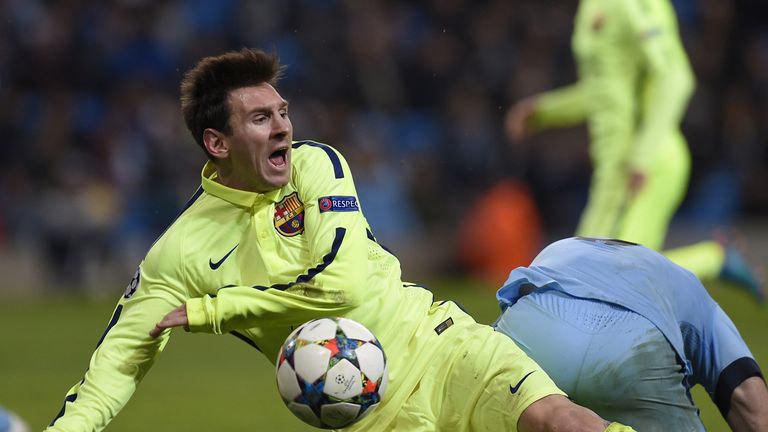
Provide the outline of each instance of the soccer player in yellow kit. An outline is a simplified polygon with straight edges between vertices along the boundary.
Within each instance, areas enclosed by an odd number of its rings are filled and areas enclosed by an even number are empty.
[[[506,431],[574,430],[585,431],[629,431],[633,429],[615,423],[609,424],[591,411],[570,402],[547,375],[506,336],[476,322],[452,302],[434,302],[430,291],[402,281],[398,259],[378,244],[361,211],[349,166],[335,148],[310,141],[293,141],[287,103],[274,88],[281,69],[276,57],[254,50],[247,49],[204,59],[185,75],[181,90],[182,110],[189,130],[211,159],[202,170],[202,185],[179,217],[153,245],[122,297],[82,379],[69,391],[63,408],[51,424],[49,431],[97,431],[103,429],[125,404],[168,341],[171,327],[182,326],[194,332],[231,333],[257,348],[272,362],[290,330],[310,319],[326,316],[345,316],[363,323],[377,336],[387,354],[389,371],[388,390],[379,408],[347,431],[493,430]]]
[[[575,235],[617,238],[642,244],[658,251],[662,248],[670,221],[685,195],[690,172],[690,153],[679,126],[694,87],[694,77],[679,37],[675,13],[669,0],[581,0],[577,11],[572,39],[572,48],[577,61],[579,78],[577,83],[522,100],[508,111],[505,123],[507,133],[514,142],[519,142],[532,132],[548,128],[572,125],[586,121],[588,125],[593,172],[588,199]],[[694,273],[702,280],[710,280],[719,276],[741,283],[761,300],[764,295],[757,279],[734,248],[713,240],[666,251],[667,257]]]

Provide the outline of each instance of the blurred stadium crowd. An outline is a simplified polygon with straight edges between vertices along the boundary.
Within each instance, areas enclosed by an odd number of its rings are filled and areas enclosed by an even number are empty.
[[[323,141],[344,151],[356,175],[361,202],[376,234],[384,243],[406,245],[420,239],[455,237],[456,227],[466,216],[480,224],[496,224],[483,216],[483,208],[473,205],[489,186],[506,177],[526,185],[538,208],[541,225],[549,236],[567,235],[572,231],[586,198],[590,170],[584,129],[539,135],[527,151],[510,148],[502,133],[502,117],[511,100],[575,80],[569,42],[576,0],[471,0],[387,1],[297,0],[5,0],[0,4],[0,132],[3,138],[3,157],[0,159],[0,254],[13,271],[13,256],[24,255],[46,264],[56,288],[80,289],[88,280],[89,268],[132,268],[199,184],[199,170],[205,158],[187,133],[178,110],[178,85],[182,72],[203,57],[250,45],[276,51],[288,68],[280,92],[290,99],[295,138]],[[676,0],[682,35],[699,83],[684,124],[693,155],[693,179],[682,217],[710,226],[768,214],[768,20],[758,1]],[[535,141],[556,141],[543,149]],[[432,249],[450,259],[451,251]]]

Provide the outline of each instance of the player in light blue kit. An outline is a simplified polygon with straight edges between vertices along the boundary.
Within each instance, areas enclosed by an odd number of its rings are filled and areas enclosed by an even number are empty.
[[[590,408],[604,418],[611,418],[641,431],[703,431],[704,427],[688,391],[694,384],[702,384],[733,431],[768,431],[768,391],[759,366],[732,322],[694,275],[651,249],[623,241],[575,237],[555,242],[543,250],[529,266],[515,269],[497,294],[503,312],[495,324],[497,330],[508,335],[551,376],[555,383],[577,403]]]

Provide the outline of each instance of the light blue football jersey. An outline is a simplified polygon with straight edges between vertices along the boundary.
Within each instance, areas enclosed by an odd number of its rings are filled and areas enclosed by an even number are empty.
[[[744,358],[754,358],[732,322],[693,274],[672,262],[662,255],[646,247],[616,240],[594,239],[576,237],[558,241],[548,246],[537,256],[529,267],[520,267],[512,271],[504,285],[496,294],[503,310],[522,298],[521,287],[529,283],[541,289],[554,289],[575,297],[597,300],[621,306],[645,317],[659,329],[669,342],[685,367],[689,387],[701,383],[713,397],[721,372],[735,361]]]

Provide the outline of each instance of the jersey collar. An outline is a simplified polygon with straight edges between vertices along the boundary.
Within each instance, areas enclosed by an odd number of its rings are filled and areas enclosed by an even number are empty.
[[[280,196],[282,187],[262,194],[231,188],[224,185],[216,181],[217,175],[215,167],[210,160],[204,166],[201,173],[201,179],[203,190],[207,193],[241,207],[251,207],[261,202],[277,202]]]

